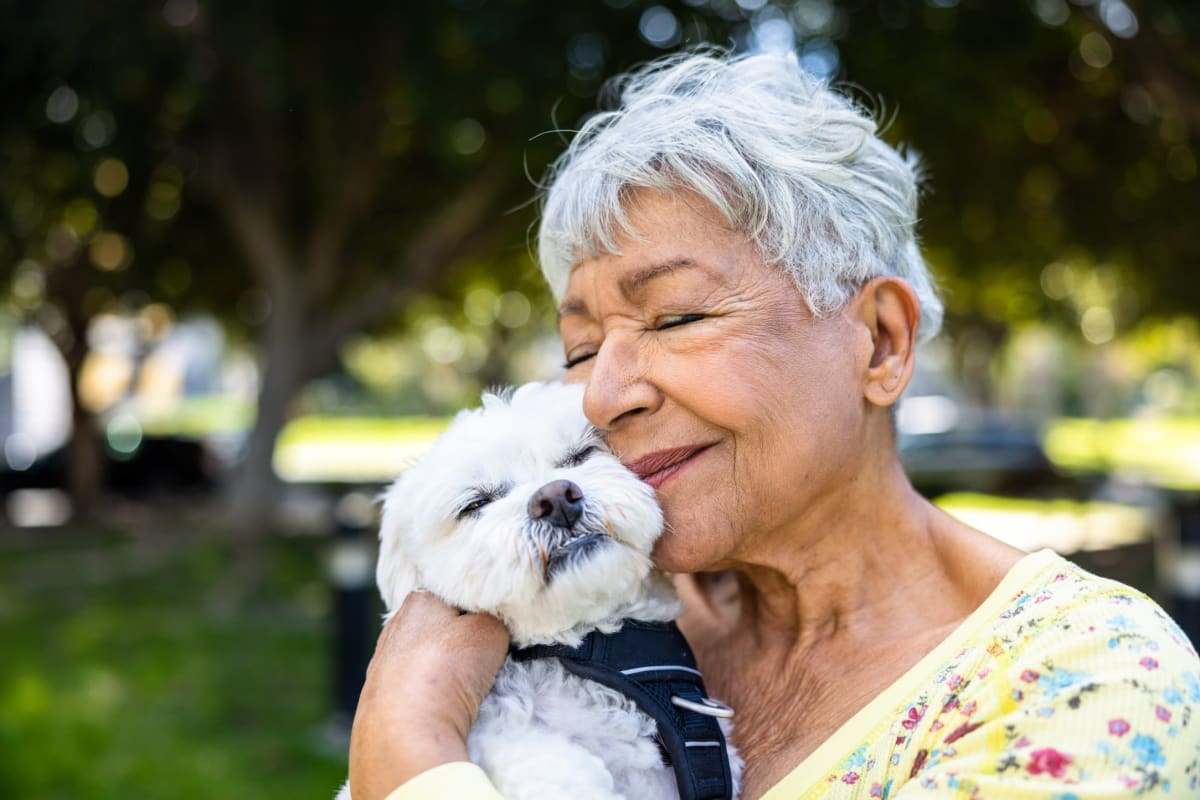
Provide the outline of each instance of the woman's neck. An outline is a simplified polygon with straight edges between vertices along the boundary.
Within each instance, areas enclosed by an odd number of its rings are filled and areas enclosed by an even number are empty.
[[[763,643],[785,644],[793,653],[834,641],[879,643],[907,637],[960,620],[981,602],[1020,554],[946,516],[914,491],[897,461],[821,503],[788,529],[769,532],[757,538],[730,564],[739,576],[739,625]],[[972,566],[972,552],[997,545],[1004,550]]]

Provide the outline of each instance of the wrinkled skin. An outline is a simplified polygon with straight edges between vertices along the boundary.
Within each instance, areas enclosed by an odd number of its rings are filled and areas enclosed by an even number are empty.
[[[642,192],[631,197],[627,215],[638,235],[623,237],[616,252],[585,258],[574,268],[559,310],[568,380],[585,383],[584,411],[627,465],[655,452],[683,447],[697,452],[669,473],[652,478],[668,527],[653,556],[660,569],[689,574],[678,585],[687,605],[681,625],[694,647],[710,691],[737,709],[736,743],[747,761],[742,797],[756,798],[788,772],[867,702],[938,644],[985,598],[1022,554],[938,512],[910,487],[896,455],[889,413],[911,378],[919,310],[913,290],[901,279],[881,276],[863,285],[839,313],[815,318],[790,278],[762,260],[748,238],[726,226],[715,210],[694,196]],[[429,731],[410,731],[409,739],[430,743],[468,726],[475,712],[469,692],[446,698]],[[493,675],[498,651],[441,654],[442,663],[473,686]],[[400,700],[420,690],[419,671],[405,674],[386,656],[377,691]],[[352,756],[377,765],[388,745],[357,735]],[[394,781],[442,761],[414,742],[423,758],[397,757],[408,769],[389,773]],[[913,591],[938,601],[913,605]],[[861,658],[864,652],[886,652],[889,658]]]

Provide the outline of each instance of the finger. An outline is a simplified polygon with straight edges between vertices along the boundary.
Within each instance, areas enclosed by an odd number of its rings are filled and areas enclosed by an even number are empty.
[[[409,595],[405,600],[398,615],[412,615],[432,620],[449,619],[459,615],[459,611],[428,591],[417,591]]]
[[[478,613],[465,613],[456,619],[455,624],[468,634],[483,641],[507,644],[509,637],[508,631],[500,620],[488,614]]]
[[[392,614],[383,627],[377,645],[377,649],[389,646],[396,641],[405,639],[409,636],[424,636],[430,629],[443,626],[456,617],[458,612],[431,593],[421,591],[410,594],[396,612]]]

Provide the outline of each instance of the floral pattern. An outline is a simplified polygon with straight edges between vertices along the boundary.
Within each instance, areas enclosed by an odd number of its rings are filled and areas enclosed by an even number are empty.
[[[909,683],[915,690],[885,715],[822,776],[801,784],[808,762],[767,794],[768,800],[819,800],[955,797],[977,800],[1029,799],[1066,800],[1122,796],[1200,798],[1200,721],[1193,719],[1200,706],[1200,660],[1186,636],[1153,601],[1129,587],[1091,575],[1054,554],[1029,556],[1040,564],[998,614],[972,619],[955,633],[962,646],[951,645],[952,656]]]

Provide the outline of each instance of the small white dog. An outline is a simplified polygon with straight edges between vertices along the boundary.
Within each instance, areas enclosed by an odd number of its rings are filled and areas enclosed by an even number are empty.
[[[396,612],[410,592],[423,588],[464,611],[491,613],[507,626],[515,649],[506,660],[468,738],[468,752],[508,800],[736,797],[743,763],[728,742],[730,727],[722,705],[706,698],[689,651],[671,622],[682,609],[668,577],[652,568],[650,552],[664,524],[652,489],[619,463],[582,413],[582,387],[557,384],[527,384],[506,395],[484,395],[482,408],[461,412],[427,455],[397,479],[385,497],[377,578],[390,614]],[[595,662],[571,669],[579,649],[604,652],[623,692],[582,676]],[[655,722],[674,715],[675,731]],[[648,682],[626,687],[634,678]],[[645,650],[651,663],[639,662]]]

